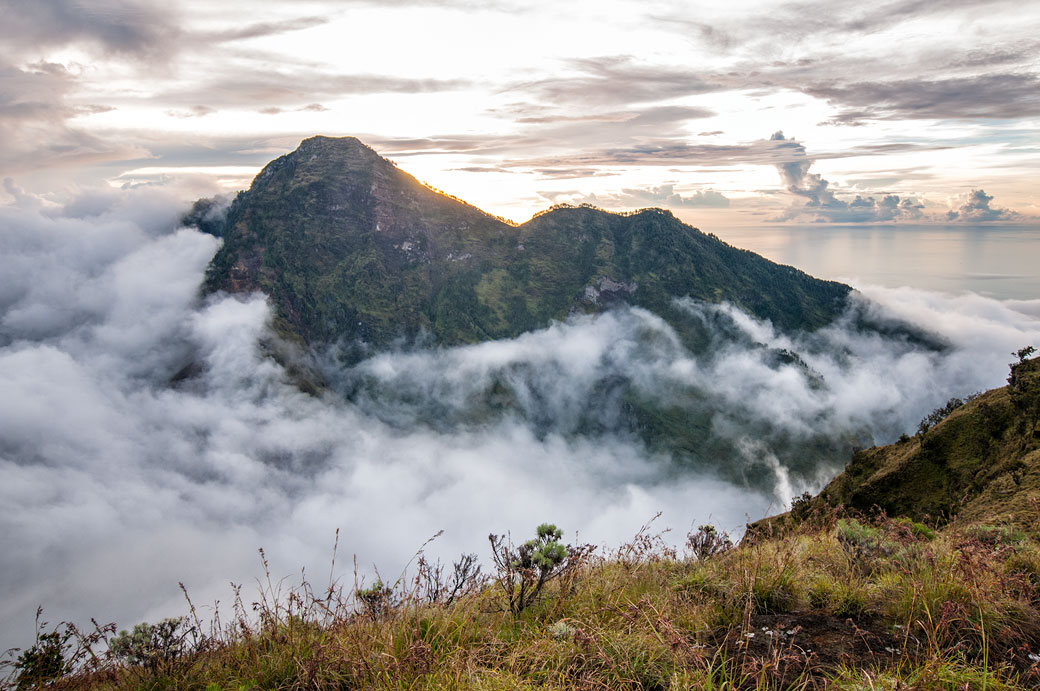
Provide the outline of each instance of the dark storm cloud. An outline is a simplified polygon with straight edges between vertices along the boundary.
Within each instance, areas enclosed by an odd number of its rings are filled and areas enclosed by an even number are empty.
[[[807,86],[804,92],[823,99],[843,109],[834,119],[839,122],[854,122],[867,119],[1011,119],[1040,115],[1040,79],[1034,74],[996,74],[933,80],[902,80],[886,82],[866,82]]]

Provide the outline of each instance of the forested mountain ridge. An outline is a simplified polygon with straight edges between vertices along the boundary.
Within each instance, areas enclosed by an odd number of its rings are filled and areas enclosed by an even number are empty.
[[[239,292],[263,291],[273,299],[278,333],[305,344],[365,342],[376,347],[423,338],[450,345],[511,337],[579,312],[597,312],[620,303],[646,307],[675,325],[680,320],[671,300],[686,296],[710,302],[728,301],[783,329],[814,329],[830,321],[843,309],[849,286],[820,280],[727,244],[684,223],[660,208],[619,215],[588,207],[555,207],[518,227],[423,185],[356,139],[317,136],[303,141],[297,150],[271,162],[233,202],[219,231],[225,241],[207,271],[205,290]]]

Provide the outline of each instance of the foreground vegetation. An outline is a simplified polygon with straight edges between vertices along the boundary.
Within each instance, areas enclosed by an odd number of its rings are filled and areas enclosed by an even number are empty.
[[[538,537],[517,548],[497,538],[494,573],[483,575],[471,556],[445,568],[419,559],[413,577],[387,586],[380,582],[365,587],[261,584],[254,602],[237,592],[232,616],[203,623],[193,607],[190,616],[115,634],[113,627],[98,627],[89,635],[68,626],[40,633],[34,646],[11,661],[10,688],[197,689],[204,691],[258,689],[608,688],[613,689],[1025,689],[1040,686],[1040,550],[1036,534],[999,526],[951,527],[939,532],[908,520],[816,516],[781,537],[760,536],[735,547],[708,525],[688,537],[686,549],[676,552],[648,529],[613,554],[560,544],[554,526],[541,526]]]

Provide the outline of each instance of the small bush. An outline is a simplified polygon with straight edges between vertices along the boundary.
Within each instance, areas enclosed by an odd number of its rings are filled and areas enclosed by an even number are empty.
[[[807,520],[810,516],[812,505],[812,496],[810,492],[805,492],[793,500],[791,506],[790,513],[793,518],[800,522]]]
[[[733,547],[733,543],[727,534],[718,531],[714,525],[706,524],[698,527],[697,532],[687,535],[687,546],[691,556],[699,561],[704,560],[727,551]]]
[[[135,625],[130,632],[123,630],[109,642],[109,650],[114,657],[130,665],[144,666],[154,671],[171,665],[182,655],[189,652],[190,647],[186,639],[195,632],[194,627],[188,626],[183,617],[165,619],[157,624],[142,623]]]
[[[923,435],[927,433],[930,429],[948,416],[954,411],[964,405],[965,401],[961,398],[953,397],[947,401],[945,405],[935,409],[919,423],[918,434]]]
[[[399,603],[394,591],[386,585],[378,578],[369,588],[360,588],[356,590],[355,595],[363,613],[373,618],[378,619],[388,615]]]
[[[586,546],[575,549],[561,543],[562,533],[554,524],[543,524],[537,527],[535,538],[514,549],[505,536],[488,535],[493,553],[493,560],[497,570],[496,581],[506,595],[510,611],[517,616],[537,599],[546,583],[577,567],[590,548]]]
[[[790,573],[781,573],[776,579],[770,579],[758,578],[753,585],[752,591],[753,611],[758,614],[780,614],[792,611],[797,603],[797,593]]]
[[[72,669],[67,657],[70,647],[71,630],[67,628],[64,632],[54,631],[47,633],[37,632],[35,643],[20,655],[14,665],[17,675],[16,688],[20,691],[33,688],[41,688],[62,677]]]

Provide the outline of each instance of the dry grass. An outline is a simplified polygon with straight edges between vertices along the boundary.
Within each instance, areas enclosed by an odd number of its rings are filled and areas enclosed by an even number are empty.
[[[539,598],[514,616],[495,575],[419,563],[413,578],[358,591],[334,583],[320,590],[305,581],[291,587],[265,580],[248,603],[237,590],[230,619],[200,622],[192,609],[164,650],[144,648],[133,662],[106,651],[115,629],[101,626],[90,636],[71,634],[65,654],[75,667],[46,685],[56,689],[196,689],[200,690],[295,689],[1024,689],[1040,686],[1040,552],[1034,540],[1007,530],[949,528],[937,535],[911,523],[884,519],[876,521],[823,521],[776,539],[763,538],[712,554],[675,553],[646,531],[615,553],[582,552],[565,575],[547,582]],[[19,670],[10,666],[9,688],[19,688]],[[23,676],[20,688],[37,687]]]

